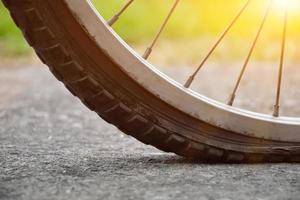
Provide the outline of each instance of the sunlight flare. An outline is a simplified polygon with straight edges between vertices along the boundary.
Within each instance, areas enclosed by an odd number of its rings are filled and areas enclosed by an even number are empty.
[[[300,6],[300,1],[298,0],[274,0],[274,4],[276,9],[279,11],[281,11],[285,9],[288,9],[289,12],[293,12],[297,11]]]

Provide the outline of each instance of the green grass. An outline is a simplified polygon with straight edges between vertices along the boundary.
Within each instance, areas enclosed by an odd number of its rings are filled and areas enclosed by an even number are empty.
[[[26,56],[30,54],[30,48],[22,36],[22,34],[20,30],[16,27],[11,18],[7,10],[1,2],[0,5],[0,56],[10,57],[21,56]]]
[[[200,49],[204,51],[209,48],[214,40],[224,29],[243,4],[245,1],[237,0],[227,0],[225,5],[221,0],[200,1],[198,0],[189,0],[187,1],[181,1],[162,36],[161,43],[164,39],[175,44],[178,42],[182,46],[184,40],[189,41],[195,40],[199,42]],[[117,33],[129,43],[136,45],[148,43],[153,37],[174,1],[172,0],[138,0],[123,14],[121,19],[113,26]],[[249,45],[256,31],[264,12],[267,0],[254,0],[254,2],[235,26],[220,48],[222,52],[218,53],[226,52],[225,56],[231,52],[231,57],[238,56],[246,51],[245,45]],[[0,56],[25,56],[30,54],[30,49],[18,29],[12,21],[7,11],[0,2]],[[278,46],[280,43],[281,26],[282,24],[280,12],[272,10],[272,15],[268,20],[268,24],[265,28],[262,36],[259,42],[260,47],[257,50],[255,57],[268,58],[276,55]],[[96,8],[105,19],[109,18],[123,5],[126,0],[92,0]],[[293,17],[295,19],[289,27],[289,38],[288,45],[291,46],[294,57],[299,49],[300,52],[299,42],[300,18]]]
[[[188,1],[181,1],[177,8],[175,13],[168,24],[168,26],[164,33],[164,37],[170,39],[188,39],[197,37],[201,34],[217,34],[233,16],[242,4],[242,1],[238,0],[230,0],[230,3],[226,3],[226,9],[222,8],[225,6],[218,0],[203,1],[195,0],[190,0]],[[173,1],[171,0],[138,0],[129,8],[127,12],[123,14],[119,22],[114,27],[119,34],[129,42],[138,42],[150,39],[155,33],[172,5]],[[105,0],[93,0],[94,5],[98,9],[102,16],[107,19],[124,4],[125,0],[113,0],[109,1]],[[243,24],[239,24],[240,33],[234,33],[235,35],[244,34],[249,34],[248,30],[243,28],[245,23],[249,25],[256,23],[252,19],[255,13],[251,12],[247,17]]]
[[[179,56],[186,53],[178,48],[184,49],[182,43],[186,43],[194,52],[190,53],[198,55],[198,59],[208,50],[216,39],[234,17],[240,8],[244,5],[245,1],[237,0],[227,0],[225,5],[222,0],[201,1],[197,0],[180,1],[180,2],[166,29],[163,33],[162,37],[159,43],[163,43],[163,39],[168,41],[168,45],[172,41],[177,52],[173,51],[175,55]],[[128,43],[137,44],[151,41],[169,10],[175,0],[137,0],[121,17],[119,21],[114,26],[115,31]],[[244,58],[249,49],[263,17],[269,0],[253,0],[253,2],[232,29],[214,54],[218,60],[221,56],[225,59],[239,59]],[[272,60],[277,59],[280,49],[283,20],[283,10],[274,6],[271,11],[253,56],[255,59],[264,60]],[[300,50],[300,40],[299,36],[300,24],[300,13],[290,13],[288,33],[289,38],[287,42],[288,50],[287,57],[294,59],[298,59]],[[94,5],[104,18],[108,19],[123,5],[126,0],[93,0]],[[194,42],[198,47],[198,53],[195,46],[189,41],[196,41]],[[189,59],[188,54],[185,58]]]

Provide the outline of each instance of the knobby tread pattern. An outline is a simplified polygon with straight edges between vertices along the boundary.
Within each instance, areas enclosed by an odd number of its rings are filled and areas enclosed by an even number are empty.
[[[266,154],[239,152],[213,146],[205,142],[197,142],[167,129],[167,128],[139,113],[136,109],[132,108],[125,103],[116,95],[105,88],[86,71],[84,66],[80,64],[69,52],[68,48],[62,44],[55,34],[47,24],[47,20],[43,19],[42,15],[34,5],[33,0],[24,0],[20,1],[10,0],[3,0],[4,4],[10,11],[12,17],[16,24],[22,31],[27,41],[35,50],[40,59],[47,65],[58,80],[62,81],[71,93],[80,98],[83,103],[90,109],[95,112],[106,121],[113,124],[126,133],[136,138],[146,144],[152,145],[162,150],[169,152],[173,152],[183,156],[195,159],[201,159],[205,161],[238,163],[247,162],[253,163],[262,162],[281,162],[285,161],[294,162],[300,162],[300,157],[299,153],[274,153]]]

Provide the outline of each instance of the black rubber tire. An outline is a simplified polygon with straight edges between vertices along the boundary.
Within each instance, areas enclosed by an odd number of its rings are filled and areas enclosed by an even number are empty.
[[[63,0],[3,0],[4,4],[10,11],[12,17],[17,25],[22,31],[29,44],[33,47],[37,54],[59,80],[90,109],[98,113],[98,115],[108,122],[116,126],[125,133],[134,137],[146,144],[150,144],[164,151],[173,152],[179,155],[204,161],[215,162],[251,163],[256,162],[300,162],[300,143],[273,141],[250,137],[218,128],[190,116],[164,102],[156,96],[150,93],[125,74],[96,44],[72,14]]]

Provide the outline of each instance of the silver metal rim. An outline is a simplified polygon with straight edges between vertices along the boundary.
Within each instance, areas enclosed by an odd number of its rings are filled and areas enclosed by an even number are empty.
[[[300,118],[278,117],[257,113],[233,107],[208,98],[186,88],[161,72],[155,67],[140,56],[120,38],[99,14],[90,1],[74,0],[70,1],[64,0],[77,19],[85,28],[89,34],[101,49],[105,51],[119,67],[138,83],[165,102],[198,119],[206,122],[212,125],[231,131],[245,135],[264,139],[294,142],[300,142],[300,134],[297,133],[300,129]]]

